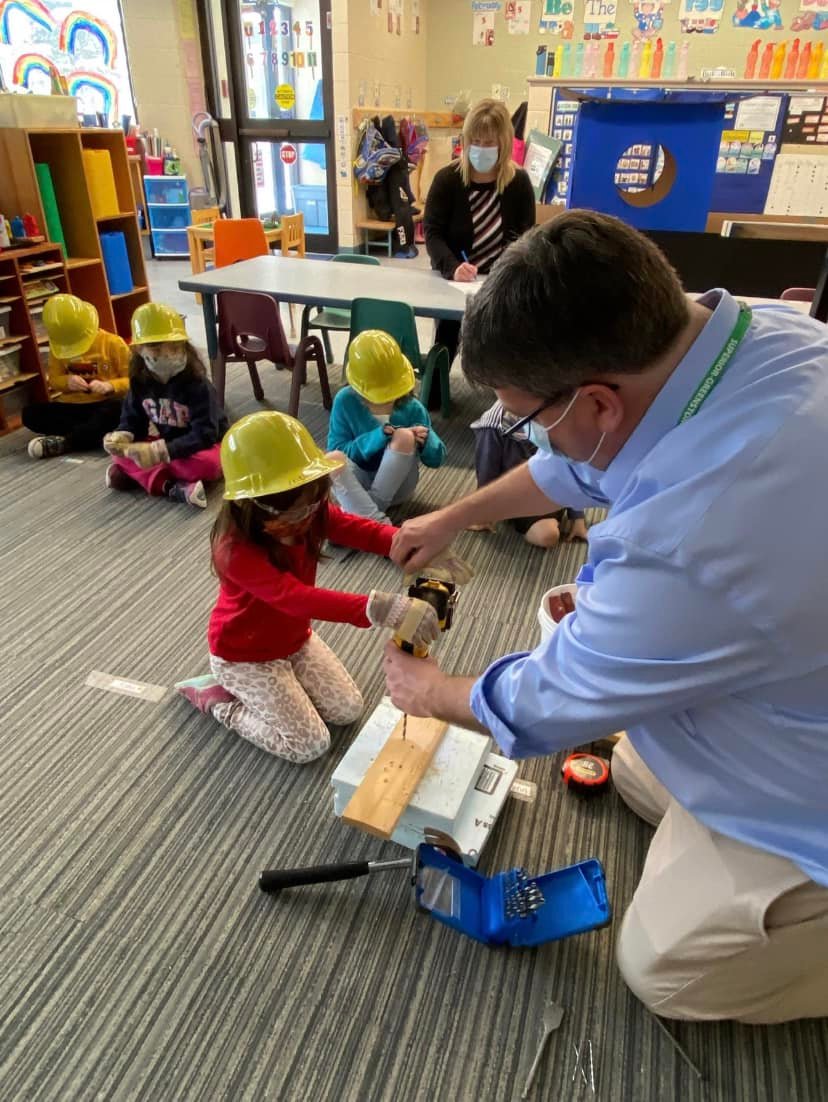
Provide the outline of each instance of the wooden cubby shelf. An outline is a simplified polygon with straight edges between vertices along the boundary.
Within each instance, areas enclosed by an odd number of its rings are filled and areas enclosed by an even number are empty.
[[[56,245],[62,282],[60,287],[93,304],[97,309],[101,327],[129,339],[131,314],[122,306],[125,298],[133,309],[149,299],[143,249],[135,208],[131,167],[122,130],[117,129],[36,129],[0,127],[0,163],[10,168],[0,174],[0,208],[7,216],[31,211],[41,227],[47,226],[35,170],[35,164],[46,163],[50,169],[66,245],[67,260]],[[83,164],[83,149],[107,150],[111,158],[119,213],[99,219],[94,213]],[[124,234],[134,287],[130,292],[116,296],[110,295],[99,234],[115,228]],[[44,279],[58,280],[58,268],[44,269],[29,275],[42,274]],[[32,250],[15,250],[10,255]]]

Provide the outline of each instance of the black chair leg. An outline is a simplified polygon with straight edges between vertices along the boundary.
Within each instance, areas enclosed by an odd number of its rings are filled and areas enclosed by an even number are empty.
[[[298,417],[300,394],[305,371],[305,352],[300,348],[295,357],[292,369],[291,387],[288,406],[288,413],[294,417]]]
[[[256,365],[256,361],[249,358],[246,362],[252,385],[254,396],[258,401],[264,400],[264,393],[263,389]]]
[[[226,374],[226,363],[224,354],[219,350],[216,355],[212,363],[212,382],[220,403],[224,406],[225,396]]]
[[[333,364],[334,360],[330,338],[328,331],[322,328],[321,332],[327,363]]]

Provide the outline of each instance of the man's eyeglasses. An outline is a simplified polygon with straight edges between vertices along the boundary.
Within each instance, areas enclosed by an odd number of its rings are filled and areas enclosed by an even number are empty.
[[[506,429],[501,429],[501,436],[508,437],[525,428],[528,423],[536,418],[543,412],[550,407],[559,403],[571,392],[565,391],[551,398],[547,399],[531,413],[521,418]],[[603,382],[601,384],[615,391],[620,389],[618,384]],[[590,385],[587,383],[583,383],[578,386]]]

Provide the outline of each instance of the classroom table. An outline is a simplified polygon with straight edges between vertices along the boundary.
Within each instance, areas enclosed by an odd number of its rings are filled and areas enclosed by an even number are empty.
[[[453,284],[436,272],[388,265],[378,266],[339,264],[324,260],[271,257],[258,257],[253,259],[179,280],[180,290],[201,293],[209,359],[214,360],[217,349],[215,294],[225,290],[253,291],[270,294],[281,302],[350,308],[354,298],[364,297],[407,302],[418,317],[461,320],[467,297]]]

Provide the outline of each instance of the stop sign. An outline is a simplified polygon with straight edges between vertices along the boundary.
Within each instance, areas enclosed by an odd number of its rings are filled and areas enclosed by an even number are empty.
[[[282,144],[280,151],[280,157],[283,163],[289,165],[294,164],[297,160],[297,152],[296,147],[290,144]]]

